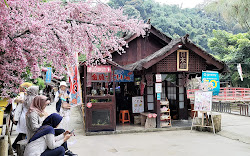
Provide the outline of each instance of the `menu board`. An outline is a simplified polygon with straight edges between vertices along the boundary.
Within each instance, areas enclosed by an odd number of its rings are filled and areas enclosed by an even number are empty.
[[[139,96],[135,97],[132,97],[132,105],[133,113],[139,113],[144,112],[144,101],[143,96]]]
[[[211,111],[212,107],[212,92],[210,91],[206,92],[200,91],[196,91],[195,94],[194,109],[196,111]]]

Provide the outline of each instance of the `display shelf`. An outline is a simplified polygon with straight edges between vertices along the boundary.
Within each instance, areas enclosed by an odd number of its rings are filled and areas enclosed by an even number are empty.
[[[171,119],[169,106],[169,102],[166,98],[166,101],[160,101],[160,107],[161,105],[160,112],[161,112],[160,119],[161,123],[160,121],[160,126],[163,127],[167,127],[171,126]]]

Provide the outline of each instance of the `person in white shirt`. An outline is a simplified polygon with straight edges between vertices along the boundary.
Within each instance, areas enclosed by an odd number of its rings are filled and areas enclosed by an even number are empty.
[[[57,128],[62,119],[63,118],[59,115],[55,113],[53,113],[44,120],[43,124],[34,134],[29,140],[29,141],[25,149],[24,156],[64,156],[65,154],[65,150],[62,144],[68,140],[71,136],[70,132],[68,131],[65,132],[58,136],[55,136],[55,129],[53,128]]]
[[[60,82],[60,88],[56,93],[55,97],[56,107],[57,112],[63,117],[63,119],[60,125],[59,124],[59,128],[66,129],[64,130],[69,130],[70,128],[70,110],[71,106],[70,104],[72,100],[71,95],[71,94],[67,89],[67,85],[65,81],[61,81],[63,82]]]

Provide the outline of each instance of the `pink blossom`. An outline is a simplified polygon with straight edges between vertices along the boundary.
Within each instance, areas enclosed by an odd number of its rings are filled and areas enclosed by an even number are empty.
[[[4,1],[0,1],[0,84],[0,92],[1,96],[8,96],[13,92],[17,92],[17,86],[23,82],[22,77],[22,73],[26,72],[26,67],[30,68],[33,77],[38,77],[44,62],[51,62],[56,71],[59,76],[65,73],[65,65],[74,66],[76,62],[75,59],[75,53],[80,53],[86,55],[87,60],[87,64],[93,63],[97,64],[107,62],[104,58],[108,56],[111,60],[110,50],[119,50],[124,53],[123,47],[127,43],[116,35],[119,32],[132,32],[141,35],[145,35],[143,22],[136,19],[129,19],[123,15],[122,9],[112,9],[108,5],[97,2],[94,6],[91,1],[74,3],[69,2],[63,6],[61,1],[57,0],[44,3],[39,0],[7,0],[8,8],[4,3]]]

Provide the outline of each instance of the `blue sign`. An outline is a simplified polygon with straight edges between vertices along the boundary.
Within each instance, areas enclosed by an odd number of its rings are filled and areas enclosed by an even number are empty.
[[[157,100],[161,100],[161,93],[157,93]]]
[[[48,69],[46,73],[46,77],[45,82],[47,83],[51,83],[52,67],[51,69],[51,67],[47,67],[47,69]]]
[[[115,70],[114,73],[114,78],[115,82],[134,82],[134,73],[132,71],[124,70]]]
[[[213,90],[213,95],[218,95],[220,90],[220,84],[219,77],[219,73],[215,71],[202,71],[202,82],[206,81],[211,82],[213,83],[213,87],[212,92]]]

